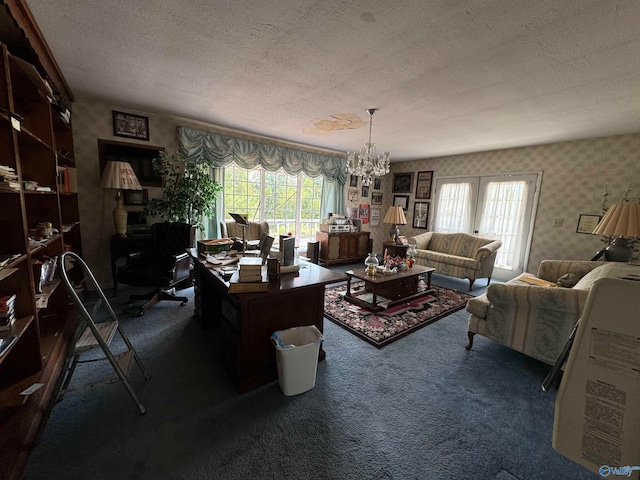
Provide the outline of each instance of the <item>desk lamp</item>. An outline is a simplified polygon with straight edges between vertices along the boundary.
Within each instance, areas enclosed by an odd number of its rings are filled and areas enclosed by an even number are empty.
[[[122,190],[143,190],[131,166],[128,162],[116,161],[108,161],[104,169],[101,180],[101,186],[105,189],[116,189],[116,206],[113,211],[113,215],[115,230],[118,235],[122,237],[126,237],[127,225],[127,219],[128,213],[123,204]]]
[[[612,205],[592,233],[595,234],[613,236],[617,237],[605,248],[605,259],[609,261],[626,262],[630,261],[633,255],[633,245],[629,238],[640,237],[640,204],[632,204],[626,203],[620,204]]]
[[[383,220],[384,223],[393,224],[389,231],[389,240],[394,242],[395,244],[399,244],[399,230],[398,225],[401,224],[403,225],[407,223],[402,207],[398,206],[391,206],[387,212]]]

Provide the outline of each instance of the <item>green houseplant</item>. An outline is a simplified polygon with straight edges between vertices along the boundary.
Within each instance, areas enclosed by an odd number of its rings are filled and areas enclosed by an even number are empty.
[[[202,216],[212,216],[214,211],[215,199],[223,187],[212,178],[209,172],[210,162],[204,161],[197,162],[189,160],[180,151],[171,155],[161,151],[159,158],[152,159],[153,168],[163,177],[162,197],[150,199],[145,209],[147,214],[159,216],[166,221],[177,221],[187,223],[203,229]]]

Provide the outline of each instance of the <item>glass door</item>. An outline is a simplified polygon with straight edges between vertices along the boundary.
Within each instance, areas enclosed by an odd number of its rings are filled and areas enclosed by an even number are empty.
[[[539,174],[516,174],[492,176],[435,179],[436,196],[434,230],[438,232],[463,232],[475,234],[485,238],[500,239],[503,243],[497,254],[493,277],[502,280],[511,279],[523,272],[527,262],[538,188]]]

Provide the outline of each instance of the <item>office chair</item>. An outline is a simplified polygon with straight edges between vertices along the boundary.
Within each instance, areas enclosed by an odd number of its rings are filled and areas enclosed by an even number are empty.
[[[186,305],[188,298],[184,296],[175,296],[175,290],[181,286],[185,288],[189,286],[191,277],[190,270],[191,261],[186,249],[192,246],[192,235],[193,227],[188,224],[177,222],[154,223],[151,228],[152,246],[147,250],[130,254],[124,266],[118,268],[117,279],[119,283],[140,287],[147,287],[155,289],[147,294],[134,294],[129,297],[130,303],[136,300],[147,300],[138,310],[138,315],[143,315],[146,310],[161,300],[180,301],[182,306]]]
[[[147,382],[150,378],[135,349],[122,328],[116,315],[95,278],[83,260],[75,252],[64,252],[61,257],[60,266],[60,274],[62,282],[66,288],[71,300],[79,315],[73,338],[64,361],[64,364],[55,386],[48,409],[52,409],[54,404],[62,398],[71,380],[73,374],[78,364],[95,362],[96,358],[92,357],[87,360],[81,360],[81,355],[91,350],[101,348],[105,356],[99,360],[107,359],[111,364],[117,375],[141,413],[145,414],[146,410],[127,379],[133,359],[136,363]],[[91,305],[95,295],[84,295],[81,299],[76,288],[78,281],[76,274],[79,270],[84,275],[85,291],[88,286],[98,294],[98,300]],[[115,337],[118,332],[125,348],[119,347],[123,351],[119,354],[114,354],[111,348],[111,344]],[[100,307],[106,309],[106,319],[103,312]],[[74,266],[67,270],[66,266]],[[103,321],[96,322],[96,318]]]

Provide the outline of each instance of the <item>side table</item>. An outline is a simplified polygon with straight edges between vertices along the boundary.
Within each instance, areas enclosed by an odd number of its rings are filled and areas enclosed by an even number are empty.
[[[394,257],[399,256],[405,259],[409,245],[405,245],[388,242],[383,242],[383,254],[386,249],[388,255]]]

